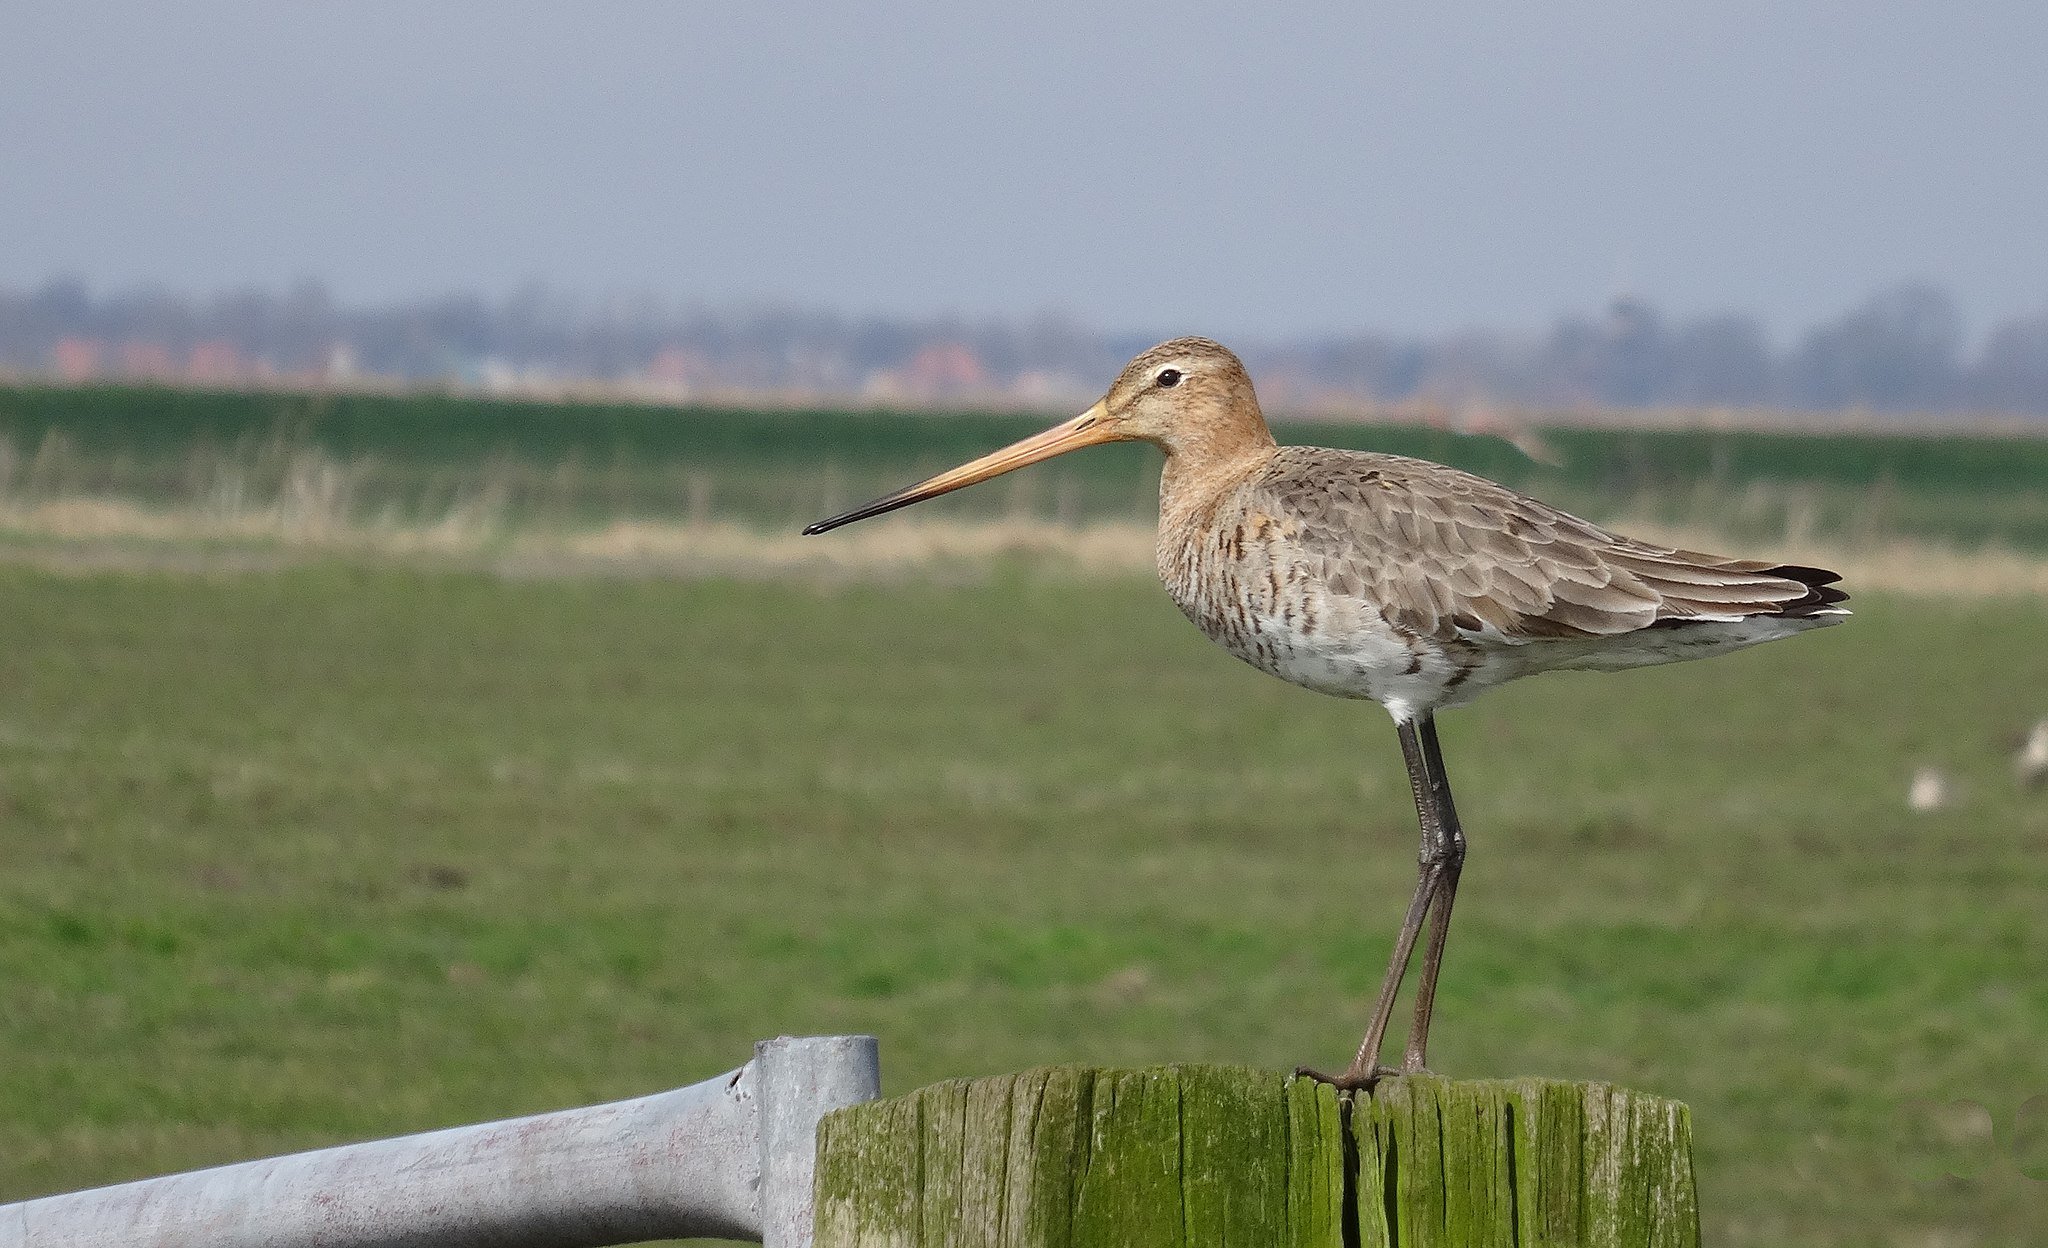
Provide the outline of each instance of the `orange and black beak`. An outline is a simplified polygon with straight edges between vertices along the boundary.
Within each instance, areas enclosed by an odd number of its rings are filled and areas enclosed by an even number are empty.
[[[810,525],[803,530],[804,536],[821,534],[844,525],[914,504],[1077,449],[1119,439],[1101,402],[1079,416],[985,456],[841,514]]]

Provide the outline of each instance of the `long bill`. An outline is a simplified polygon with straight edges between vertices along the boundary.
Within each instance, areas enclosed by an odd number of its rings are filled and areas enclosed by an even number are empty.
[[[1104,405],[1100,402],[1079,416],[992,453],[838,515],[809,525],[802,534],[815,535],[966,487],[1070,451],[1119,439],[1112,431]]]

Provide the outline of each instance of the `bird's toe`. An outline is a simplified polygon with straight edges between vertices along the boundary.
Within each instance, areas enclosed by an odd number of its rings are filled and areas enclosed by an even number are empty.
[[[1370,1091],[1382,1078],[1398,1075],[1403,1072],[1378,1063],[1369,1068],[1353,1067],[1337,1074],[1331,1074],[1306,1066],[1298,1066],[1294,1072],[1295,1077],[1308,1079],[1332,1086],[1340,1091]]]

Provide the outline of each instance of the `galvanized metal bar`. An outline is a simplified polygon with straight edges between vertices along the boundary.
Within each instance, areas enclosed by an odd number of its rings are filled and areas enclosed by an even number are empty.
[[[831,1109],[879,1094],[873,1037],[824,1037],[763,1042],[754,1062],[690,1087],[632,1100],[256,1161],[0,1206],[0,1248],[85,1248],[102,1245],[173,1248],[586,1248],[679,1236],[764,1240],[764,1211],[777,1211],[771,1248],[805,1248],[810,1242],[810,1188],[816,1121]]]
[[[759,1149],[761,1233],[765,1248],[810,1248],[813,1239],[815,1162],[819,1120],[829,1110],[877,1099],[880,1094],[878,1046],[872,1035],[802,1039],[781,1038],[756,1044],[753,1065],[760,1073]]]

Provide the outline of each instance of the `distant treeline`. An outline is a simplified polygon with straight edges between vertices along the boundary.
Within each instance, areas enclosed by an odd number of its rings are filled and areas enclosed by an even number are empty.
[[[279,293],[250,290],[195,299],[161,291],[97,294],[78,281],[56,281],[34,291],[0,290],[0,368],[71,376],[227,380],[266,375],[369,375],[404,380],[523,378],[660,383],[697,391],[789,390],[828,395],[883,394],[894,398],[1059,397],[1094,392],[1148,337],[1097,333],[1050,316],[1024,321],[902,320],[794,310],[708,311],[641,299],[583,302],[535,288],[499,299],[460,295],[375,306],[345,307],[314,283]],[[1620,299],[1598,314],[1565,316],[1543,332],[1475,331],[1432,337],[1374,334],[1240,344],[1266,391],[1293,403],[1329,400],[1484,402],[1537,406],[1741,406],[1799,410],[1966,411],[2048,415],[2048,310],[1998,323],[1978,345],[1966,344],[1954,300],[1937,287],[1916,282],[1889,289],[1780,345],[1747,314],[1675,318],[1638,299]]]

